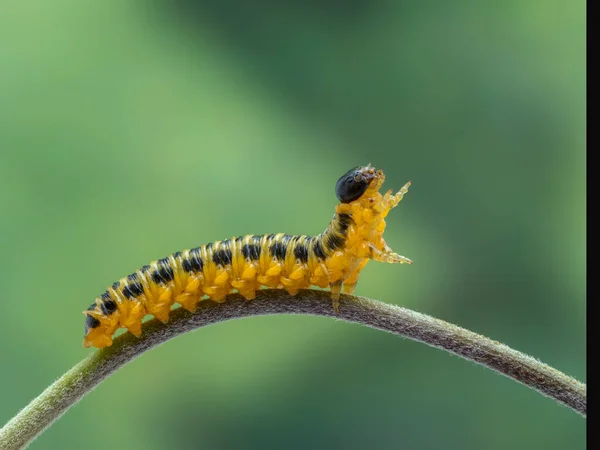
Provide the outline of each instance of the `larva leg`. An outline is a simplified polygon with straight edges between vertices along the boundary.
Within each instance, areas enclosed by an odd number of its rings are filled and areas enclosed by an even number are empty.
[[[381,262],[390,263],[403,263],[414,264],[411,260],[392,251],[386,244],[383,251],[376,248],[373,244],[370,244],[371,252],[371,259]]]
[[[343,292],[347,294],[353,294],[354,291],[357,283],[356,282],[352,283],[344,282],[343,287]]]
[[[365,266],[368,263],[369,259],[363,259],[365,260],[353,262],[347,275],[344,281],[342,291],[347,294],[352,294],[354,291],[361,271]]]
[[[342,284],[342,280],[341,280],[331,283],[330,284],[330,288],[333,307],[335,314],[339,314],[339,303],[340,295]]]
[[[255,287],[247,288],[247,287],[243,289],[238,289],[238,291],[242,296],[245,300],[249,301],[254,299],[256,296],[256,291]]]
[[[343,287],[342,289],[344,293],[349,294],[353,294],[357,284],[359,275],[359,271],[358,270],[348,275],[346,279],[344,280]]]
[[[357,283],[358,279],[359,272],[360,271],[356,270],[348,274],[347,275],[343,282],[342,291],[347,294],[351,294],[353,293]]]
[[[245,300],[253,300],[256,296],[256,290],[260,289],[260,285],[256,279],[257,275],[257,264],[249,260],[246,260],[238,271],[242,273],[241,274],[238,279],[231,282],[232,287],[238,290]]]
[[[396,207],[400,202],[405,194],[407,193],[411,183],[410,181],[404,185],[397,193],[393,195],[391,190],[385,193],[383,200],[388,204],[390,209]]]

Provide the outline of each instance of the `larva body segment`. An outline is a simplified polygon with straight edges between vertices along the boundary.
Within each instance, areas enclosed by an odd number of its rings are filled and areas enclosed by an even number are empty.
[[[293,296],[301,289],[317,286],[331,289],[334,309],[338,310],[340,292],[352,293],[356,285],[360,272],[370,259],[391,263],[412,263],[410,260],[393,252],[384,241],[385,218],[390,210],[398,204],[410,186],[408,182],[396,195],[389,191],[383,195],[378,191],[385,180],[383,172],[368,166],[351,169],[338,180],[336,191],[339,201],[335,214],[325,231],[317,236],[294,236],[282,233],[263,235],[247,235],[211,243],[192,249],[178,252],[144,266],[110,286],[86,311],[84,346],[104,347],[112,345],[112,336],[118,328],[125,328],[139,338],[143,316],[150,314],[167,324],[172,306],[176,303],[192,313],[203,298],[222,303],[230,292],[238,291],[246,300],[252,300],[261,287],[284,289]]]

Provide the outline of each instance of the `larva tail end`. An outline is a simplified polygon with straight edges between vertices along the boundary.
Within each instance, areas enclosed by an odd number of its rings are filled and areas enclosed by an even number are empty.
[[[102,329],[98,328],[90,330],[88,334],[84,337],[83,346],[87,348],[92,347],[101,348],[111,346],[113,342],[112,337],[105,334]]]
[[[112,345],[112,334],[114,331],[114,324],[112,329],[110,329],[110,324],[105,320],[105,316],[96,311],[90,309],[83,312],[86,316],[84,338],[83,343],[84,347],[88,348],[92,346],[100,348]]]

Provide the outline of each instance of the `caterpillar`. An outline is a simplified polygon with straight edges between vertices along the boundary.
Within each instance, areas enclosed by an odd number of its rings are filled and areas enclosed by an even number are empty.
[[[112,345],[114,332],[121,327],[140,338],[144,315],[151,314],[164,323],[168,322],[172,305],[176,303],[193,313],[199,301],[206,298],[216,302],[224,302],[228,294],[236,290],[247,300],[252,300],[261,287],[284,289],[293,296],[301,289],[316,286],[330,289],[334,311],[338,314],[340,292],[353,293],[360,273],[370,259],[388,263],[406,263],[413,264],[411,260],[392,251],[383,238],[388,212],[400,202],[411,184],[407,183],[394,195],[391,190],[382,195],[379,191],[385,179],[384,171],[375,169],[370,165],[353,168],[340,177],[334,190],[338,199],[334,216],[325,231],[316,236],[294,236],[287,234],[248,235],[215,242],[191,249],[177,252],[153,262],[112,284],[84,313],[86,317],[83,345],[101,348]]]

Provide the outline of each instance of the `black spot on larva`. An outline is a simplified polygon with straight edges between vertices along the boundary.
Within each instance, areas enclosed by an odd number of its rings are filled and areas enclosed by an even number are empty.
[[[160,276],[167,282],[171,281],[173,278],[173,271],[174,270],[169,267],[162,266],[158,268],[159,273],[160,271]]]
[[[145,273],[149,271],[150,271],[151,267],[150,265],[144,265],[141,269],[140,268],[141,272]]]
[[[113,313],[117,310],[117,306],[115,302],[111,300],[106,300],[101,303],[100,307],[104,315],[109,315]]]
[[[243,236],[239,236],[235,238],[235,242],[238,243],[239,243],[243,240]]]
[[[210,252],[212,250],[213,244],[214,243],[209,243],[208,245],[207,243],[205,247],[206,251],[206,252]]]
[[[318,259],[322,259],[320,260],[326,259],[326,256],[323,250],[321,242],[319,238],[318,237],[315,241],[314,246],[313,245],[314,252]]]
[[[189,272],[193,271],[197,272],[201,272],[203,269],[203,261],[201,257],[201,249],[202,248],[199,247],[192,249],[189,254],[191,255],[189,256],[190,262],[190,270],[187,271]]]
[[[174,276],[173,268],[171,266],[169,258],[168,257],[162,259],[158,261],[159,268],[161,276],[168,282],[173,280]]]
[[[154,283],[159,284],[165,283],[165,279],[164,281],[159,271],[156,271],[151,274],[151,278]]]
[[[131,290],[130,289],[129,285],[128,285],[123,288],[123,295],[128,299],[134,298],[135,296]]]
[[[103,300],[107,300],[111,299],[110,293],[107,291],[106,291],[99,297]],[[91,306],[95,306],[95,303],[94,305]]]
[[[112,289],[114,290],[118,290],[120,287],[120,283],[119,281],[112,283]]]
[[[89,311],[91,311],[95,309],[97,305],[95,304],[97,303],[93,303],[86,309]]]
[[[192,258],[191,263],[192,269],[196,272],[202,272],[203,270],[203,261],[201,257],[199,256]]]
[[[170,265],[169,258],[164,258],[157,261],[158,269],[152,273],[152,280],[157,283],[165,283],[169,282],[173,280],[174,274],[172,267]]]
[[[342,214],[338,214],[338,218],[339,228],[341,232],[345,234],[348,228],[352,221],[351,215],[343,213]]]
[[[224,265],[224,264],[221,258],[221,250],[215,250],[212,255],[213,262],[218,265]]]
[[[220,266],[223,266],[231,264],[231,260],[232,256],[231,250],[228,248],[224,249],[219,249],[213,252],[213,259],[214,263]]]
[[[334,250],[340,248],[344,246],[345,240],[343,237],[333,233],[330,233],[326,235],[327,243],[327,247],[330,249]]]
[[[87,336],[89,330],[97,327],[100,325],[100,321],[97,319],[91,316],[87,315],[86,317],[85,324],[85,329],[84,336]]]
[[[221,255],[226,265],[227,264],[231,264],[232,258],[232,242],[230,239],[226,239],[228,240],[225,240],[221,243],[220,248],[221,252],[225,252]]]
[[[284,234],[281,239],[281,246],[283,249],[282,253],[283,253],[282,259],[284,259],[287,253],[287,251],[294,236],[286,234]]]
[[[182,256],[182,252],[180,251],[176,252],[173,255],[174,258],[176,259]]]
[[[308,260],[308,250],[307,246],[303,243],[297,243],[294,249],[294,253],[295,257],[303,263],[306,263]]]
[[[262,248],[261,244],[262,240],[262,236],[258,235],[255,235],[252,237],[253,247],[251,247],[251,258],[255,260],[259,259],[262,252]]]
[[[232,250],[229,248],[228,248],[224,250],[225,255],[224,259],[225,259],[226,264],[231,264],[233,255],[232,254]]]
[[[138,296],[144,293],[143,285],[141,283],[137,282],[135,283],[129,285],[129,286],[134,295]]]
[[[128,281],[134,281],[134,282],[138,280],[138,276],[137,273],[134,273],[127,276]]]
[[[127,285],[123,288],[123,293],[126,298],[131,299],[136,297],[140,295],[144,292],[142,284],[141,284],[137,279],[132,281]]]
[[[287,245],[291,236],[285,235],[280,238],[282,239],[277,240],[271,245],[269,249],[271,254],[273,258],[281,260],[285,259],[287,249]]]
[[[152,282],[159,284],[163,284],[168,282],[172,280],[174,275],[172,269],[169,264],[168,258],[164,258],[156,262],[158,267],[151,275]]]
[[[254,260],[258,260],[260,256],[260,252],[261,252],[260,246],[251,244],[245,244],[242,248],[242,252],[243,256],[247,259]]]

